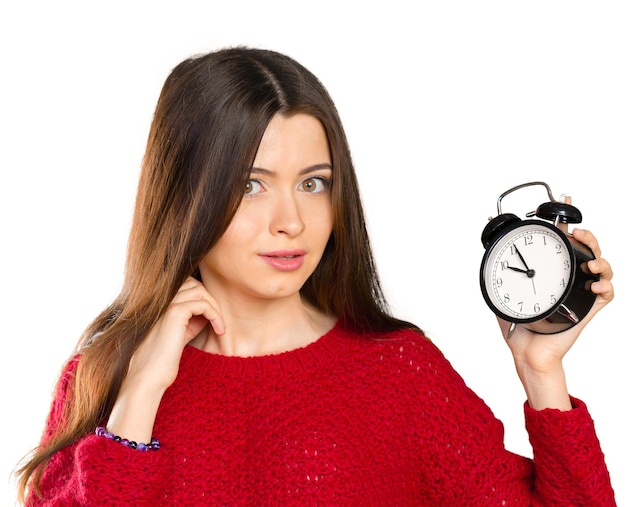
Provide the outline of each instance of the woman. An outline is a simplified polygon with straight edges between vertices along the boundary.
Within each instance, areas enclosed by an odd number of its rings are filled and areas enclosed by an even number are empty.
[[[185,60],[167,78],[155,112],[143,165],[129,245],[125,282],[118,298],[89,326],[61,375],[42,442],[20,474],[27,505],[427,505],[431,506],[552,505],[614,505],[614,496],[599,443],[585,405],[567,394],[561,359],[594,314],[613,298],[612,272],[591,232],[574,230],[574,236],[595,251],[588,268],[601,277],[590,289],[598,295],[594,308],[581,324],[556,336],[538,336],[520,327],[508,342],[529,400],[524,407],[535,460],[515,455],[504,450],[502,425],[416,326],[396,319],[388,312],[375,269],[346,138],[331,98],[313,74],[288,57],[265,49],[231,48]]]

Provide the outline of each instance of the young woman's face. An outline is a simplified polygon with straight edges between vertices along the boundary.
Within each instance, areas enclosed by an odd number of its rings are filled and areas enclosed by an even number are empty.
[[[268,299],[288,297],[297,294],[319,263],[333,228],[330,189],[332,174],[331,158],[326,134],[320,122],[310,115],[298,114],[290,117],[277,115],[270,121],[261,141],[241,204],[226,232],[200,265],[202,279],[209,292],[218,297],[230,294],[237,296]]]

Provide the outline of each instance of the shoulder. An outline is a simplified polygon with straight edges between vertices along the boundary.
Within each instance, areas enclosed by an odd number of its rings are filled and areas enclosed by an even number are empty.
[[[59,382],[68,383],[75,375],[82,356],[81,354],[74,354],[67,359],[63,365],[60,372],[59,378]]]
[[[352,342],[359,345],[351,345],[352,357],[344,359],[344,364],[348,364],[352,374],[359,378],[375,392],[379,399],[384,399],[398,410],[416,411],[429,414],[429,420],[435,424],[439,421],[462,417],[458,414],[470,413],[482,420],[493,420],[493,414],[480,397],[471,389],[434,342],[419,331],[408,329],[403,329],[390,332],[362,334],[353,333]]]
[[[82,355],[80,354],[76,354],[69,357],[62,367],[58,378],[56,390],[58,395],[65,397],[71,396],[73,391],[74,379],[76,375]]]
[[[53,405],[53,410],[61,411],[67,399],[72,398],[74,391],[74,380],[80,362],[81,356],[80,354],[76,354],[69,357],[63,365],[57,378],[54,390]]]
[[[411,329],[401,329],[385,332],[378,332],[360,333],[343,329],[345,339],[350,341],[352,350],[356,356],[366,364],[378,364],[381,369],[389,369],[398,374],[403,373],[422,376],[435,375],[442,375],[459,380],[458,375],[442,352],[433,341],[417,330]]]
[[[343,332],[358,344],[358,347],[366,350],[386,352],[393,356],[403,357],[407,356],[416,357],[437,357],[443,360],[443,354],[433,341],[418,330],[409,328],[386,331],[359,332],[347,330],[344,327]]]

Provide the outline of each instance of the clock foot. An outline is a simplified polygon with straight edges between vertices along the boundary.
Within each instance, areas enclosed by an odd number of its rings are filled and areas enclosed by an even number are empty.
[[[509,339],[511,338],[516,328],[516,323],[511,323],[509,328],[507,334],[506,338]]]
[[[561,304],[558,309],[558,311],[561,315],[565,316],[568,320],[575,324],[577,324],[580,320],[576,314],[566,306],[563,304]]]

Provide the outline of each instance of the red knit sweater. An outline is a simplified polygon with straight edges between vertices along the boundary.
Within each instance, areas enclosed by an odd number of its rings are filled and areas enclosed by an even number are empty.
[[[525,405],[526,424],[534,451],[534,461],[503,449],[503,426],[479,397],[469,389],[432,342],[413,331],[401,331],[376,339],[360,337],[339,325],[309,346],[281,354],[249,358],[227,357],[206,353],[190,346],[184,350],[178,377],[162,399],[153,434],[162,441],[160,451],[139,452],[91,434],[57,454],[46,468],[41,488],[47,501],[39,501],[31,494],[27,505],[258,506],[499,506],[615,506],[614,495],[592,420],[584,404],[574,399],[575,409],[567,412],[555,410],[534,411]],[[53,429],[68,382],[61,382],[51,412],[47,431]],[[68,376],[76,365],[70,362],[65,372]]]

